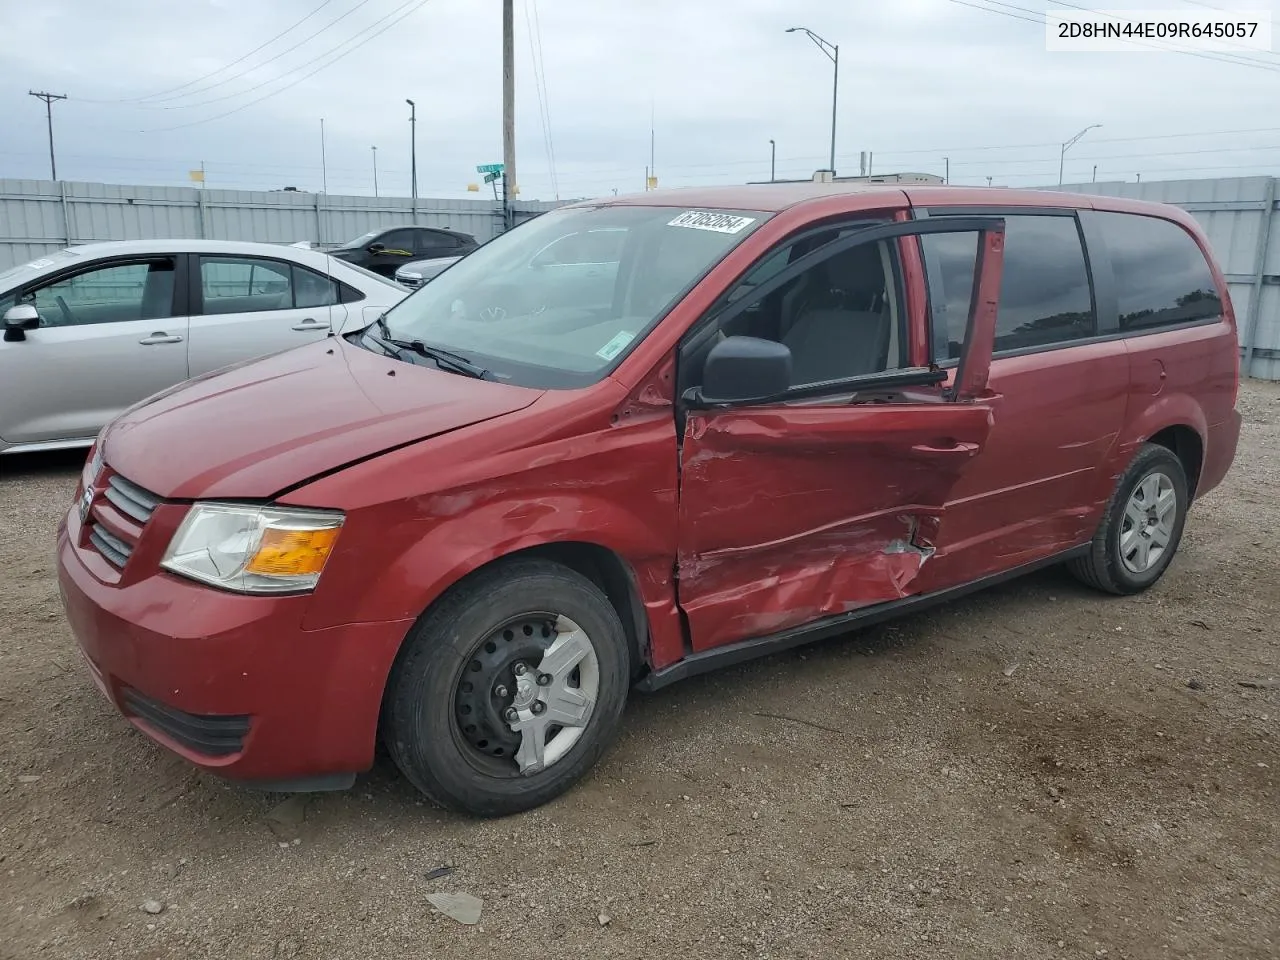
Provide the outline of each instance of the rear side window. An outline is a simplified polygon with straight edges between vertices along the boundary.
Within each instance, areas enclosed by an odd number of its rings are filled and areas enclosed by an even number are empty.
[[[1077,222],[1073,216],[1010,215],[1006,218],[1006,244],[994,350],[1000,352],[1047,346],[1095,336],[1096,320],[1090,282]],[[936,334],[945,329],[945,343],[934,343],[935,359],[959,359],[973,284],[977,237],[974,233],[924,235],[920,238],[931,281],[930,300]]]
[[[340,284],[334,279],[300,266],[279,261],[248,257],[244,258],[200,256],[201,291],[204,315],[259,312],[331,306],[339,302],[352,302],[363,299],[363,295]]]
[[[1119,329],[1137,331],[1217,318],[1222,315],[1222,304],[1208,264],[1197,243],[1181,226],[1160,218],[1120,213],[1096,213],[1095,218],[1101,230],[1113,267],[1119,306]]]

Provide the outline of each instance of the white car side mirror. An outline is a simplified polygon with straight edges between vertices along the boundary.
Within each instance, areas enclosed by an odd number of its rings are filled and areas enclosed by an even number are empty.
[[[40,316],[36,308],[32,304],[25,303],[12,306],[5,312],[3,320],[4,330],[4,342],[17,342],[26,340],[25,331],[37,329],[40,322]]]

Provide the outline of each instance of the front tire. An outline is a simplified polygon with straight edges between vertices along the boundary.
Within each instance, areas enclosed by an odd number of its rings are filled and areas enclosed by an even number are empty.
[[[1141,448],[1119,481],[1087,554],[1070,562],[1067,567],[1077,579],[1096,589],[1119,595],[1135,594],[1147,589],[1160,579],[1172,561],[1181,540],[1189,504],[1188,484],[1182,462],[1166,447],[1148,443]]]
[[[386,743],[391,756],[406,778],[436,804],[460,812],[485,817],[504,816],[540,806],[566,791],[590,769],[616,739],[628,691],[630,671],[627,639],[619,616],[599,587],[562,565],[532,558],[500,563],[469,578],[443,596],[411,631],[389,681],[384,720]]]

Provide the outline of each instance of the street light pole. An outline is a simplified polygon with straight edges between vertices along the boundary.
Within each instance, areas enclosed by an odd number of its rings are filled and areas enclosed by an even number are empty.
[[[1062,144],[1060,154],[1060,166],[1058,186],[1062,188],[1064,173],[1065,155],[1066,151],[1092,129],[1098,128],[1102,124],[1092,124],[1081,131],[1067,141]]]
[[[838,83],[838,68],[839,46],[827,41],[806,27],[787,28],[786,32],[804,32],[833,63],[832,117],[829,168],[834,179],[835,173],[835,156],[837,113]]]
[[[774,182],[776,179],[776,144],[774,140],[770,138],[771,152],[771,167],[770,182]]]
[[[377,173],[377,149],[376,145],[371,147],[373,162],[373,185],[375,198],[379,197]]]
[[[416,105],[414,101],[406,98],[406,102],[411,108],[411,115],[410,119],[411,129],[411,193],[415,218],[416,223],[417,188],[416,165]]]

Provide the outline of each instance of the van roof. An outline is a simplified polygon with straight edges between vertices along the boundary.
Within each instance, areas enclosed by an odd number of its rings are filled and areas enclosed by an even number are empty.
[[[650,206],[750,210],[774,213],[800,205],[825,205],[829,203],[842,209],[893,206],[1047,207],[1065,209],[1091,209],[1156,215],[1182,221],[1190,216],[1170,205],[1098,195],[1046,190],[905,183],[876,184],[839,182],[805,182],[674,188],[580,201],[572,206]]]

